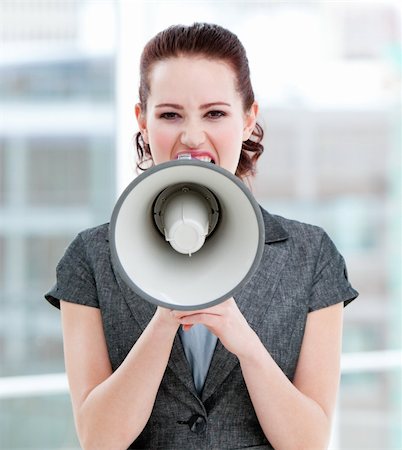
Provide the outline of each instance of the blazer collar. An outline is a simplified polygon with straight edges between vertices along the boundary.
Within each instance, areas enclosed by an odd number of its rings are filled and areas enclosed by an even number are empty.
[[[263,217],[265,232],[265,244],[269,244],[285,240],[289,237],[288,233],[282,226],[277,219],[262,207],[260,205],[260,209],[262,213]]]

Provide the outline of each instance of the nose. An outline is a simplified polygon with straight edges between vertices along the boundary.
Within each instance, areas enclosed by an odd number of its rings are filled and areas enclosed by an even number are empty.
[[[192,148],[198,148],[205,143],[206,137],[205,132],[198,124],[194,123],[188,123],[181,133],[180,141],[182,145]]]

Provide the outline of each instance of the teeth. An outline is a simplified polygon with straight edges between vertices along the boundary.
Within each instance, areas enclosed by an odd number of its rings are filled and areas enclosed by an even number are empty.
[[[203,156],[197,157],[198,160],[206,162],[210,162],[213,160],[210,157],[205,155],[206,156]]]
[[[177,157],[177,159],[192,159],[192,157],[190,153],[181,153],[183,154],[179,154]]]
[[[205,162],[210,162],[214,163],[214,162],[211,157],[210,157],[206,155],[196,156],[195,154],[194,159],[196,159]],[[190,154],[192,153],[182,153],[177,156],[177,159],[191,159],[194,157]]]

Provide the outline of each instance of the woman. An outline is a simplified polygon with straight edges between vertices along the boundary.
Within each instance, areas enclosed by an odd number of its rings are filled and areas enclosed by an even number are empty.
[[[51,303],[61,308],[63,328],[65,359],[78,435],[83,449],[112,450],[131,448],[196,449],[274,448],[279,449],[323,449],[327,446],[339,380],[343,305],[358,296],[348,282],[343,258],[322,229],[271,215],[263,209],[266,237],[263,259],[256,273],[238,295],[203,311],[173,311],[154,306],[140,299],[124,284],[110,262],[107,224],[79,233],[58,265],[56,287],[45,296]],[[219,26],[208,24],[195,24],[191,26],[174,26],[158,34],[145,46],[141,61],[140,103],[134,108],[140,131],[136,139],[140,168],[174,159],[183,153],[212,161],[243,179],[255,173],[255,164],[262,151],[262,130],[256,122],[258,108],[251,86],[247,58],[243,47],[235,35]]]

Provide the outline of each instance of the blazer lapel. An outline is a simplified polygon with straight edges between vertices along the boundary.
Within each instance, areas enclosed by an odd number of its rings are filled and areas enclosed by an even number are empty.
[[[168,362],[168,366],[182,382],[187,388],[190,391],[196,396],[198,396],[194,383],[192,373],[184,352],[183,346],[181,342],[178,332],[175,337],[174,344],[172,350],[171,355]]]
[[[281,226],[277,220],[264,210],[262,210],[265,226],[265,247],[261,263],[253,277],[234,298],[240,310],[252,328],[258,333],[258,332],[264,312],[269,306],[279,281],[288,256],[288,246],[284,241],[288,238],[288,234]],[[237,357],[225,349],[223,345],[218,341],[207,376],[202,395],[202,401],[205,402],[214,392],[236,366],[239,363]]]

